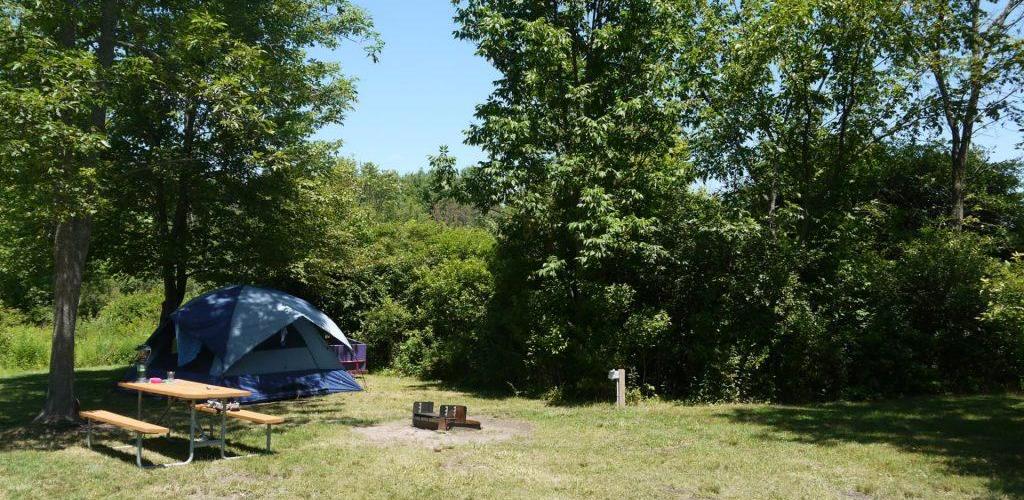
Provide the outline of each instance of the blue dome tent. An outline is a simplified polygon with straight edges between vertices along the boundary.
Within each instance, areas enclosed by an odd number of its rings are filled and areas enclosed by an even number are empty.
[[[206,293],[190,301],[168,316],[146,342],[152,351],[147,364],[147,375],[165,377],[167,371],[175,371],[178,378],[243,389],[253,394],[242,403],[251,403],[349,391],[362,390],[328,346],[327,339],[332,337],[351,349],[350,342],[331,319],[306,301],[280,291],[250,286],[233,285]],[[135,370],[129,370],[129,378],[133,378]]]

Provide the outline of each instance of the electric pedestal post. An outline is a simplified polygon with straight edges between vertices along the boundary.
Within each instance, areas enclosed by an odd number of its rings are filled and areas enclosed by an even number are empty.
[[[625,369],[614,369],[609,371],[608,378],[616,383],[616,407],[625,407],[625,386],[626,380]]]

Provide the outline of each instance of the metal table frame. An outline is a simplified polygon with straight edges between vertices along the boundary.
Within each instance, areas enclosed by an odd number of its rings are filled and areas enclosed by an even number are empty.
[[[226,411],[219,411],[220,423],[219,439],[196,439],[197,420],[196,407],[197,400],[178,397],[172,395],[146,392],[151,395],[166,397],[168,401],[168,409],[163,413],[165,417],[174,400],[179,399],[188,403],[189,409],[189,435],[188,458],[183,461],[145,466],[141,462],[142,434],[136,432],[136,463],[141,468],[170,467],[190,464],[194,460],[195,448],[215,446],[219,447],[221,459],[227,460],[241,458],[245,456],[226,456],[226,422],[227,418]],[[137,419],[142,420],[142,402],[144,391],[130,387],[125,387],[130,390],[135,390],[137,394]],[[230,397],[212,397],[207,399],[219,401],[225,408]],[[91,423],[90,423],[87,436],[87,443],[91,449]],[[270,449],[270,430],[268,425],[267,434],[267,448]],[[171,436],[169,430],[167,437]]]
[[[189,464],[193,461],[196,448],[218,446],[220,451],[220,455],[221,459],[241,458],[243,457],[228,457],[226,454],[226,412],[223,411],[219,412],[220,420],[220,427],[219,438],[215,439],[196,439],[197,417],[195,408],[196,404],[196,400],[185,400],[189,407],[189,449],[188,458],[184,461],[162,464],[160,466],[165,467],[169,467]],[[138,392],[137,405],[137,418],[141,420],[143,392]],[[216,398],[225,408],[229,398]],[[170,396],[166,396],[168,399],[168,407],[170,407],[174,398]],[[137,445],[141,448],[141,442]],[[141,437],[137,438],[140,442]]]

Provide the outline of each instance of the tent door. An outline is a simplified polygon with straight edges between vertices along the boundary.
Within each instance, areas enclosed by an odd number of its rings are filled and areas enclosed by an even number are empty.
[[[225,376],[244,375],[254,375],[309,370],[334,370],[342,367],[337,358],[320,336],[319,331],[311,322],[301,319],[286,328],[285,347],[276,347],[281,345],[281,332],[276,333],[240,359],[224,373]]]

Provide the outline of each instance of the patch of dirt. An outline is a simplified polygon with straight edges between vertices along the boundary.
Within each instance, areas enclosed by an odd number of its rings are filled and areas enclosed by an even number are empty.
[[[410,419],[406,419],[373,426],[357,428],[353,430],[373,443],[383,446],[394,445],[415,445],[433,449],[437,451],[463,444],[501,442],[520,436],[528,435],[532,430],[530,423],[514,420],[480,417],[481,429],[454,428],[445,432],[422,429],[412,427]]]

